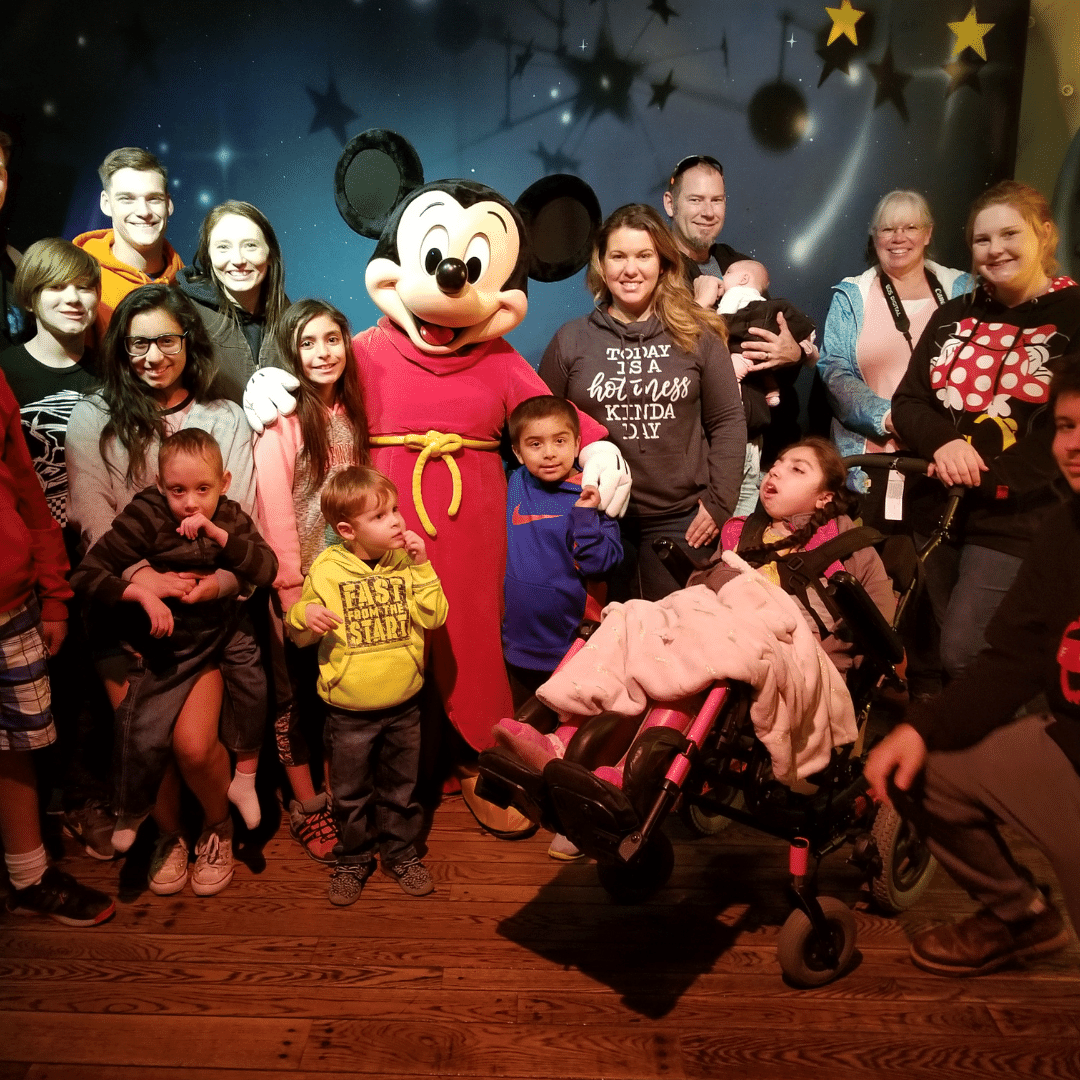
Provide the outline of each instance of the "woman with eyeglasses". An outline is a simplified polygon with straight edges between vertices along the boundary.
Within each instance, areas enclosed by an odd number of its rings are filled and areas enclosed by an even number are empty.
[[[245,386],[253,373],[264,366],[285,367],[278,348],[276,330],[289,301],[284,291],[284,269],[281,248],[270,222],[254,204],[232,199],[210,209],[202,224],[193,265],[177,272],[176,285],[193,302],[211,343],[215,372],[214,393],[240,405]]]
[[[1055,422],[1048,404],[1051,373],[1060,357],[1080,346],[1080,285],[1058,272],[1055,257],[1058,233],[1045,198],[1034,189],[1014,181],[1002,181],[976,198],[965,229],[977,283],[973,292],[949,301],[934,312],[892,400],[897,435],[918,455],[933,461],[936,480],[921,481],[910,500],[910,523],[920,532],[929,532],[944,505],[946,485],[970,488],[962,503],[953,542],[939,547],[927,565],[928,592],[941,628],[941,664],[950,677],[958,676],[985,645],[984,629],[1012,583],[1042,517],[1060,500],[1054,485],[1059,475],[1051,450]]]
[[[833,287],[833,296],[825,325],[818,367],[833,409],[832,437],[842,456],[901,450],[892,419],[892,397],[905,373],[914,347],[934,312],[948,300],[970,288],[972,278],[964,272],[939,265],[925,257],[933,234],[933,222],[926,200],[916,191],[895,190],[884,196],[875,208],[869,231],[868,258],[873,265],[860,276],[846,278]],[[849,477],[849,485],[866,491],[869,486],[865,473]]]
[[[174,286],[152,283],[127,294],[114,311],[100,354],[100,390],[80,401],[71,412],[66,441],[69,488],[69,518],[88,550],[139,491],[156,484],[158,448],[163,437],[185,428],[201,428],[213,436],[221,450],[224,470],[232,475],[229,496],[252,516],[256,499],[251,433],[239,404],[212,396],[214,369],[210,342],[192,302]],[[200,799],[208,823],[228,819],[229,760],[217,732],[223,689],[221,674],[208,668],[189,694],[173,733],[173,753],[180,771],[171,770],[163,783],[153,813],[161,834],[148,874],[151,891],[164,895],[179,890],[187,880],[187,848],[178,842],[180,774]],[[120,645],[120,628],[106,613],[94,609],[88,614],[95,650],[94,660],[114,710],[127,694],[133,659]],[[162,598],[175,598],[191,604],[215,599],[223,590],[236,590],[236,578],[224,571],[196,580],[190,574],[160,573],[146,565],[127,577]],[[212,869],[214,877],[226,884],[231,876],[231,845],[211,845],[214,857],[229,863]]]
[[[116,308],[99,357],[100,390],[78,403],[71,414],[66,438],[69,478],[69,518],[79,530],[84,546],[91,547],[138,491],[156,482],[156,452],[161,438],[183,427],[203,427],[220,444],[226,469],[233,474],[230,496],[250,514],[255,504],[255,484],[250,429],[238,404],[213,396],[214,366],[210,342],[192,302],[176,287],[156,283],[132,291]]]

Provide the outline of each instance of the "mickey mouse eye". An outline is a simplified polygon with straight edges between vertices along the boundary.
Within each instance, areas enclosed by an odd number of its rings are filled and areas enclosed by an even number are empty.
[[[464,260],[466,267],[469,283],[474,284],[482,276],[490,262],[490,248],[487,238],[481,234],[471,240],[466,250]]]
[[[444,258],[444,253],[449,249],[449,237],[446,229],[441,226],[433,226],[425,236],[420,247],[421,254],[426,272],[433,275]]]

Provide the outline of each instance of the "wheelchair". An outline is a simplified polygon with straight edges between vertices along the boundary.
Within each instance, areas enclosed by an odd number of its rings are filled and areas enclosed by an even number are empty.
[[[834,748],[825,768],[789,787],[773,777],[771,756],[754,734],[749,715],[751,688],[726,679],[683,701],[654,703],[638,718],[603,714],[583,720],[561,755],[538,769],[502,746],[481,753],[479,790],[502,807],[512,804],[537,824],[563,835],[596,862],[600,882],[616,903],[642,903],[666,883],[675,865],[672,844],[661,828],[671,811],[677,811],[693,832],[707,837],[733,820],[787,842],[793,910],[779,933],[776,958],[789,982],[800,987],[822,986],[843,974],[857,943],[854,913],[839,899],[817,894],[817,868],[823,857],[850,844],[849,861],[865,871],[874,905],[884,914],[896,914],[912,906],[928,888],[936,863],[911,826],[886,805],[872,802],[862,773],[871,740],[872,715],[882,708],[883,691],[901,693],[904,649],[896,628],[919,587],[921,561],[946,537],[960,496],[953,496],[936,531],[920,552],[906,537],[878,538],[899,599],[897,619],[890,625],[852,575],[843,570],[829,577],[827,591],[861,660],[846,676],[859,730],[856,742]],[[534,697],[519,710],[515,720],[544,732],[555,727],[556,715]],[[678,580],[686,581],[695,568],[684,552],[667,541],[659,541],[658,551]],[[887,457],[900,472],[925,474],[926,461],[873,454],[875,466]],[[599,624],[584,624],[563,664],[581,649]]]

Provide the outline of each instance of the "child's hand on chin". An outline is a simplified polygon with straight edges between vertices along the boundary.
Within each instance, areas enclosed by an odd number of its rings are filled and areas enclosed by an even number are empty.
[[[405,536],[405,550],[415,564],[421,564],[426,563],[428,559],[425,542],[419,534],[406,529]]]
[[[587,486],[582,488],[582,492],[580,498],[574,503],[575,507],[598,508],[600,503],[600,494],[598,489],[593,486]]]

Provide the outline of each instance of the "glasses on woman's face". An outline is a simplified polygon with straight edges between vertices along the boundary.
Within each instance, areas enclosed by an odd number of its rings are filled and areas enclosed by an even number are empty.
[[[188,335],[186,331],[181,334],[164,334],[153,337],[125,337],[124,342],[127,355],[134,357],[143,356],[147,354],[151,345],[156,345],[160,353],[164,355],[175,355],[180,353],[184,345],[184,341]]]
[[[880,237],[884,238],[898,233],[909,239],[913,238],[923,231],[926,227],[925,225],[912,223],[904,225],[883,226],[876,229],[876,234]]]

